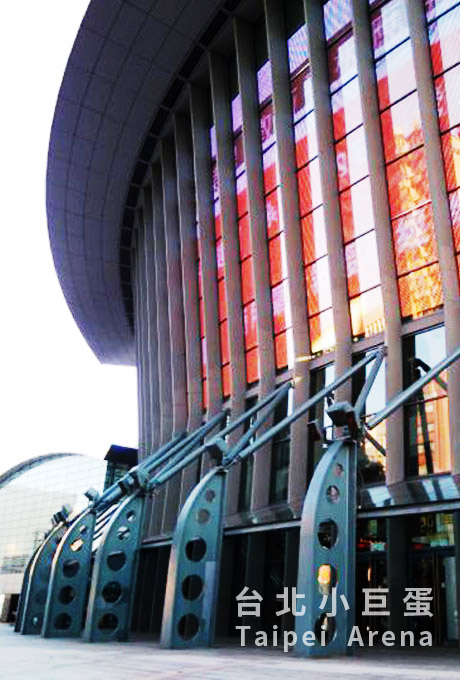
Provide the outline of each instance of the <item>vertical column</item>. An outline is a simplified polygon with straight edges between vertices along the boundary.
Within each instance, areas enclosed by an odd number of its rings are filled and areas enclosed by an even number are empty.
[[[160,444],[160,414],[158,364],[158,349],[156,325],[157,311],[155,274],[155,241],[153,235],[152,187],[145,187],[143,197],[144,217],[146,283],[147,299],[144,313],[148,331],[148,343],[146,354],[148,361],[148,381],[150,401],[151,441],[151,449],[155,450]]]
[[[143,425],[142,454],[145,458],[149,453],[151,445],[151,421],[150,416],[151,410],[150,401],[149,378],[149,353],[148,322],[146,311],[148,305],[146,263],[146,240],[144,219],[142,210],[138,210],[136,216],[138,227],[138,238],[139,300],[140,328],[141,335],[140,342],[141,378],[143,404],[142,411]]]
[[[253,49],[254,40],[251,27],[236,18],[234,25],[239,89],[241,100],[243,127],[243,145],[247,176],[250,180],[247,187],[249,222],[253,253],[253,264],[255,296],[257,312],[257,332],[259,347],[260,376],[259,385],[259,399],[263,398],[275,388],[275,363],[274,336],[270,287],[266,216],[263,186],[263,171],[260,138],[256,71]],[[270,481],[271,445],[267,444],[254,458],[252,481],[252,507],[257,508],[267,506]]]
[[[335,366],[336,377],[351,366],[351,328],[340,212],[338,195],[337,172],[334,150],[331,107],[329,92],[329,84],[323,16],[323,4],[321,0],[304,0],[312,80],[321,182],[329,259],[333,313],[336,337]],[[337,391],[336,399],[349,399],[351,386],[347,383]]]
[[[183,116],[175,113],[174,122],[178,202],[183,291],[183,311],[185,323],[186,367],[188,391],[188,417],[187,428],[190,433],[201,425],[202,418],[202,405],[203,401],[202,388],[198,293],[196,211],[194,194],[195,190],[193,171],[193,155],[190,122]],[[185,500],[197,477],[197,461],[183,471],[182,476],[181,503]]]
[[[144,417],[145,401],[144,403],[143,384],[142,345],[142,321],[140,279],[140,248],[139,225],[136,217],[134,234],[135,240],[135,249],[132,258],[132,267],[134,274],[135,285],[134,296],[134,303],[135,315],[134,319],[136,355],[137,381],[138,403],[138,416],[139,438],[138,449],[140,462],[145,456],[145,445],[144,440],[145,434]]]
[[[375,225],[375,230],[381,273],[381,284],[385,321],[385,341],[388,351],[386,370],[386,391],[388,400],[403,389],[401,322],[399,299],[387,189],[385,177],[385,165],[379,117],[379,113],[368,9],[368,5],[360,0],[352,0],[353,29],[355,40],[364,129],[367,151],[372,202]],[[387,420],[387,484],[392,484],[403,480],[405,476],[403,410],[399,409]]]
[[[390,612],[389,629],[397,635],[401,630],[407,629],[407,618],[404,617],[404,606],[403,599],[406,594],[404,589],[412,584],[407,582],[407,552],[408,548],[407,533],[407,523],[405,517],[398,516],[386,519],[387,543],[387,579],[389,591],[388,608]]]
[[[297,360],[310,354],[309,334],[303,265],[301,236],[292,119],[292,114],[287,53],[287,41],[284,28],[283,5],[275,0],[264,0],[268,49],[272,72],[274,124],[277,143],[281,192],[282,213],[284,220],[286,239],[286,250],[289,267],[288,279],[291,307],[295,363],[293,369],[293,376],[297,382],[294,392],[294,408],[305,401],[309,394],[309,380],[308,363]],[[304,499],[307,473],[307,417],[296,421],[291,427],[291,442],[288,487],[288,501],[292,503]]]
[[[425,145],[428,179],[431,198],[442,283],[445,315],[446,345],[448,354],[458,345],[460,336],[460,300],[458,276],[451,226],[449,206],[446,187],[437,113],[436,98],[434,88],[429,45],[426,24],[424,4],[421,0],[406,0],[406,5],[411,39],[414,56],[414,67],[419,100],[421,122]],[[460,367],[457,362],[448,369],[448,380],[450,435],[452,451],[452,473],[460,474]]]
[[[173,427],[172,408],[171,359],[168,301],[168,294],[164,221],[163,204],[163,196],[161,168],[155,165],[152,168],[152,193],[153,215],[153,235],[155,242],[155,270],[157,313],[157,329],[160,411],[160,421],[161,443],[166,443],[171,436]]]
[[[207,93],[196,86],[191,86],[189,90],[192,126],[193,153],[196,199],[197,218],[199,227],[203,286],[204,316],[206,334],[205,339],[207,360],[208,418],[216,414],[221,410],[222,400],[221,366],[218,322],[217,279],[215,247],[214,220],[212,210],[212,194],[211,155],[209,133],[209,118],[207,108]]]

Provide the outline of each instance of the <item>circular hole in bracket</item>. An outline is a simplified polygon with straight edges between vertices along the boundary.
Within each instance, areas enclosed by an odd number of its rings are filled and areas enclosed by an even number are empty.
[[[136,513],[132,510],[130,510],[126,515],[126,517],[127,521],[131,523],[132,522],[134,521],[136,517]]]
[[[196,600],[200,596],[203,591],[203,581],[200,576],[195,574],[191,574],[184,579],[182,583],[182,593],[184,598],[188,600]]]
[[[75,589],[70,586],[65,586],[60,590],[58,598],[61,603],[66,605],[71,603],[74,600],[75,596]]]
[[[58,630],[67,630],[71,627],[72,619],[67,613],[60,613],[55,617],[54,622],[54,627]]]
[[[338,528],[336,523],[333,520],[329,519],[320,522],[317,534],[318,540],[321,546],[327,549],[332,548],[336,544],[338,536]]]
[[[321,645],[326,646],[330,644],[334,638],[336,631],[336,625],[334,617],[328,617],[325,612],[316,619],[314,627],[314,631],[317,642]]]
[[[205,493],[205,497],[206,501],[211,502],[215,499],[216,495],[215,491],[212,489],[207,489]]]
[[[332,592],[332,588],[336,586],[337,582],[337,573],[335,568],[329,564],[321,564],[317,571],[317,576],[318,590],[321,595],[328,595]]]
[[[63,573],[67,578],[71,578],[73,577],[78,573],[80,566],[79,562],[76,560],[69,559],[71,560],[66,560],[63,565]]]
[[[185,548],[185,552],[188,559],[193,562],[197,562],[201,561],[204,557],[206,553],[207,547],[206,542],[201,538],[196,538],[187,542]]]
[[[200,508],[197,513],[197,519],[200,524],[204,524],[208,522],[211,516],[211,514],[208,510],[204,508]]]
[[[326,492],[326,496],[328,501],[332,503],[336,503],[339,502],[340,498],[340,492],[337,486],[335,485],[331,485],[327,488]]]
[[[115,551],[110,553],[107,557],[107,564],[109,568],[113,571],[118,571],[123,568],[126,562],[126,554],[122,551]]]
[[[125,541],[129,539],[131,533],[130,529],[126,526],[119,526],[117,530],[117,538],[121,541]]]
[[[335,463],[333,469],[334,474],[336,477],[340,477],[344,476],[344,470],[343,466],[339,463]]]
[[[110,633],[116,630],[118,626],[118,617],[111,613],[106,613],[98,620],[98,629],[106,633]]]
[[[198,633],[200,624],[197,616],[189,613],[181,617],[178,623],[178,632],[181,638],[188,641],[194,638]]]
[[[102,596],[105,601],[110,604],[117,602],[121,599],[122,593],[122,588],[120,583],[116,581],[110,581],[103,587],[102,592]]]

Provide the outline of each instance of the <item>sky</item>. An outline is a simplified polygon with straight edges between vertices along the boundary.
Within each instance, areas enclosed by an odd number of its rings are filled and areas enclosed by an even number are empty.
[[[89,0],[25,0],[9,2],[0,2],[0,223],[1,245],[0,279],[0,474],[13,465],[34,456],[57,452],[82,453],[102,458],[112,443],[137,447],[137,398],[136,373],[134,367],[117,367],[100,364],[84,340],[67,306],[54,269],[48,237],[46,214],[46,172],[49,138],[56,100],[65,68],[74,40]]]

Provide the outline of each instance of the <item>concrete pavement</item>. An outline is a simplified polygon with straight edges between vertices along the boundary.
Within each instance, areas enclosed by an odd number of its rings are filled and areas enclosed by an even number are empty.
[[[148,678],[158,680],[177,680],[181,678],[207,680],[260,680],[301,678],[308,680],[383,680],[389,678],[400,678],[404,680],[460,680],[460,655],[458,651],[437,649],[407,651],[392,649],[363,650],[357,656],[343,659],[300,659],[281,651],[223,646],[208,650],[176,651],[164,650],[150,640],[127,643],[86,644],[79,640],[52,640],[15,634],[9,625],[0,624],[0,678],[10,680],[141,680]]]

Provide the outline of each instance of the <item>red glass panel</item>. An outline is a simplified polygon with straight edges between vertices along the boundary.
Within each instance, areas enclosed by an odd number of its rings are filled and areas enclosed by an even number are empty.
[[[231,393],[231,385],[232,385],[230,365],[228,364],[222,367],[222,389],[224,398],[229,397]]]
[[[392,0],[373,13],[371,22],[374,53],[376,58],[384,54],[401,42],[409,36],[409,29],[407,16],[404,3],[404,0]]]
[[[308,113],[312,111],[314,107],[313,101],[312,84],[311,74],[309,68],[306,68],[291,81],[291,94],[293,113],[294,122],[298,121]]]
[[[263,65],[257,72],[258,94],[258,99],[260,104],[264,102],[268,98],[272,95],[273,91],[272,78],[271,66],[270,61],[266,61]]]
[[[396,104],[381,114],[381,121],[385,158],[387,162],[392,160],[404,154],[423,143],[423,139],[417,93],[414,93]]]
[[[259,352],[258,348],[250,349],[246,354],[246,379],[248,384],[254,383],[259,380]]]
[[[366,148],[363,126],[351,133],[344,139],[336,144],[336,155],[338,176],[339,190],[342,190],[369,174]]]
[[[410,153],[399,160],[394,162],[387,167],[387,176],[391,216],[395,217],[404,213],[410,211],[424,203],[428,202],[430,198],[428,186],[428,180],[424,150],[419,149]]]
[[[202,377],[204,380],[207,376],[207,350],[206,341],[204,337],[203,337],[201,341],[201,369]]]
[[[314,354],[330,349],[335,346],[335,337],[332,308],[325,311],[309,319],[310,340],[311,352]]]
[[[368,337],[384,331],[384,322],[383,305],[380,286],[360,295],[350,301],[350,309],[353,337]]]
[[[376,243],[375,232],[373,231],[360,237],[345,247],[345,253],[349,296],[353,297],[364,291],[374,287],[380,283],[380,279],[379,262]]]
[[[276,368],[281,369],[286,367],[288,363],[287,341],[286,332],[284,332],[279,335],[275,336],[275,354]]]
[[[318,155],[315,117],[313,113],[297,123],[294,129],[295,141],[296,163],[297,169],[303,166],[309,161]]]
[[[339,139],[343,137],[349,132],[360,125],[362,122],[362,113],[359,86],[359,80],[355,78],[331,97],[333,120],[334,138]]]
[[[227,318],[227,303],[226,298],[225,283],[224,278],[218,282],[218,302],[219,322]]]
[[[435,76],[460,61],[460,46],[458,37],[460,28],[460,7],[458,7],[439,19],[429,27],[429,37],[431,46],[431,50],[433,69]]]
[[[264,150],[270,146],[275,142],[274,123],[273,105],[270,102],[260,113],[260,125],[262,148]]]
[[[305,273],[307,292],[307,300],[308,314],[313,315],[328,308],[332,305],[328,257],[324,257],[305,268]]]
[[[460,251],[460,191],[457,191],[449,195],[453,235],[454,245],[456,252]]]
[[[371,192],[369,178],[365,179],[355,184],[349,189],[340,194],[340,202],[342,222],[344,241],[346,242],[374,228],[374,221]]]
[[[199,297],[203,297],[202,277],[202,267],[201,260],[198,260],[197,266],[198,272],[198,293]]]
[[[214,212],[215,231],[216,241],[222,237],[222,226],[221,211],[220,198],[214,204],[213,208]]]
[[[376,68],[377,83],[380,109],[384,108],[403,97],[410,92],[416,89],[415,75],[411,42],[407,41],[392,51],[377,63]]]
[[[245,349],[248,350],[256,346],[257,346],[257,310],[255,301],[254,301],[244,307],[243,312],[244,327]]]
[[[315,210],[306,217],[302,219],[301,223],[302,233],[303,257],[304,264],[310,263],[327,254],[327,245],[324,218],[324,214],[322,206]]]
[[[429,204],[393,222],[393,232],[397,273],[400,275],[436,261],[438,257],[431,205]]]
[[[221,361],[222,365],[228,363],[230,359],[229,350],[229,338],[228,321],[226,320],[219,325],[220,340],[221,348]]]
[[[238,176],[245,168],[244,148],[243,143],[243,137],[241,133],[234,139],[234,148],[235,170],[235,174]]]
[[[272,300],[273,316],[274,332],[275,334],[286,329],[285,304],[284,282],[272,288]]]
[[[202,339],[205,335],[205,323],[204,306],[204,302],[203,298],[199,298],[199,310],[200,332],[200,336]]]
[[[354,39],[353,34],[345,37],[328,50],[329,71],[330,85],[331,92],[333,92],[348,81],[357,74],[357,66]]]
[[[278,201],[278,193],[275,189],[275,191],[268,195],[265,199],[267,222],[267,234],[268,238],[271,238],[282,230],[282,226],[280,223],[280,217]]]
[[[427,312],[435,309],[442,305],[443,299],[439,265],[436,263],[415,272],[413,272],[399,279],[399,286],[401,309],[402,318],[416,318]]]
[[[254,299],[254,288],[253,265],[253,260],[252,256],[244,260],[241,264],[242,295],[242,300],[243,304],[247,304],[249,301]]]
[[[455,189],[460,185],[460,126],[455,128],[454,128],[442,136],[442,146],[443,152],[447,187],[449,191]]]
[[[202,383],[202,404],[203,410],[206,410],[208,406],[208,391],[207,380],[203,380]]]
[[[282,249],[285,244],[281,241],[285,234],[278,234],[276,237],[269,241],[269,252],[270,274],[270,281],[271,285],[276,285],[286,277],[283,271],[282,258]]]
[[[217,276],[218,280],[223,279],[225,272],[224,263],[224,259],[223,240],[219,239],[216,243],[216,256]]]
[[[297,173],[298,182],[299,204],[300,215],[302,216],[322,204],[322,196],[319,166],[319,161],[317,157]]]
[[[273,190],[278,185],[277,164],[277,153],[276,144],[263,153],[264,190],[264,193],[267,194]]]
[[[351,11],[350,0],[329,0],[325,4],[323,9],[324,15],[325,35],[327,40],[331,40],[335,36],[351,22]]]
[[[240,255],[240,259],[243,260],[252,254],[252,246],[249,221],[249,217],[250,216],[246,215],[240,219],[238,224],[239,228],[239,237]]]
[[[245,171],[243,174],[238,177],[236,181],[237,199],[237,212],[239,218],[248,212],[247,180],[247,175]]]

